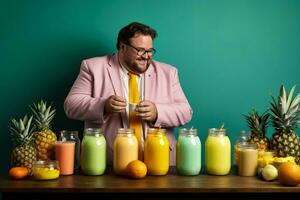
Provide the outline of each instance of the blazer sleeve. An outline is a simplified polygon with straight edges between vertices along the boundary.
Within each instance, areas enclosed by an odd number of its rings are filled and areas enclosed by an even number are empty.
[[[96,98],[92,97],[93,85],[93,76],[87,65],[86,61],[82,61],[80,69],[80,72],[69,93],[64,103],[64,108],[66,115],[70,118],[78,120],[96,122],[102,125],[106,121],[104,114],[104,106],[106,99],[100,98]]]
[[[158,112],[158,116],[156,121],[154,124],[155,127],[175,127],[183,125],[189,122],[192,118],[193,111],[192,110],[181,87],[178,76],[177,70],[174,68],[170,74],[172,76],[170,79],[171,81],[170,86],[172,91],[173,97],[172,101],[169,103],[156,103],[157,110]]]

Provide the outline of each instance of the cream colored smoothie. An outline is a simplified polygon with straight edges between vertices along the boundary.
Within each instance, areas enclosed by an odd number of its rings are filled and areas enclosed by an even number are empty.
[[[208,174],[215,175],[226,175],[230,172],[231,164],[231,144],[229,139],[227,135],[226,134],[226,129],[221,129],[211,128],[213,129],[209,129],[209,134],[206,140],[205,147],[205,161],[206,171]]]
[[[240,145],[239,148],[239,153],[238,174],[241,176],[255,176],[257,171],[258,161],[258,152],[257,145],[253,143],[246,143],[248,144]]]
[[[239,153],[240,149],[239,148],[240,144],[246,144],[249,139],[249,133],[245,131],[240,131],[239,136],[239,137],[235,143],[234,146],[234,165],[236,169],[237,173],[238,171],[238,167],[239,157]]]
[[[125,175],[126,173],[126,168],[129,163],[134,160],[138,160],[138,142],[133,129],[126,129],[120,128],[122,129],[118,129],[118,132],[116,137],[114,141],[114,157],[113,164],[114,172],[117,174],[121,175]]]

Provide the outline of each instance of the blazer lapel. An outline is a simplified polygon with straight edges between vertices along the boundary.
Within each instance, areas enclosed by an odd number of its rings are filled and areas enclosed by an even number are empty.
[[[119,68],[120,68],[118,60],[117,54],[116,54],[111,57],[110,58],[109,63],[110,67],[107,67],[110,78],[111,81],[113,86],[115,95],[119,96],[124,97],[124,93],[122,88],[123,86],[122,81],[120,75]]]
[[[120,67],[118,59],[118,54],[116,53],[110,57],[109,64],[110,65],[107,69],[111,80],[115,95],[118,96],[120,96],[124,98],[124,94],[123,87],[124,89],[123,83],[120,76],[120,72],[119,69]],[[123,127],[127,127],[128,125],[126,114],[126,112],[120,112],[123,125]]]

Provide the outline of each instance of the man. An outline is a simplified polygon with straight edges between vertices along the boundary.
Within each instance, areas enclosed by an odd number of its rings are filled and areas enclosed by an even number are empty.
[[[143,24],[134,22],[121,29],[118,36],[117,45],[118,52],[116,54],[88,59],[82,62],[80,72],[65,101],[64,108],[68,117],[79,120],[85,121],[85,127],[93,127],[97,128],[101,127],[105,136],[108,145],[107,152],[108,163],[111,164],[113,159],[113,142],[118,128],[135,128],[139,143],[139,158],[142,159],[143,144],[147,135],[147,128],[156,127],[166,128],[170,147],[170,165],[175,165],[175,159],[176,141],[173,130],[177,126],[183,125],[191,120],[192,114],[192,110],[184,94],[180,85],[177,70],[173,67],[167,64],[152,60],[155,50],[152,44],[157,35],[156,31],[148,26]],[[134,117],[131,113],[135,113]]]

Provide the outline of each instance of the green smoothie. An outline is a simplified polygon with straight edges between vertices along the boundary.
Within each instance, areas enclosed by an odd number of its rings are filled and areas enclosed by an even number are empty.
[[[88,130],[85,130],[85,134],[82,141],[81,148],[81,168],[82,172],[86,175],[101,175],[105,172],[106,166],[106,141],[103,135],[98,133],[91,130],[87,131]]]
[[[177,172],[181,175],[186,175],[188,176],[193,175],[197,175],[200,173],[201,167],[201,143],[199,138],[197,134],[197,129],[180,129],[180,132],[176,146],[176,166]]]

